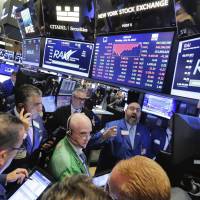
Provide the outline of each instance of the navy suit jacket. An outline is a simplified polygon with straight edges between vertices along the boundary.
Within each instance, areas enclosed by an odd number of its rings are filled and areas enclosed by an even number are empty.
[[[109,128],[113,126],[117,126],[117,136],[111,138],[105,142],[102,150],[101,151],[97,168],[97,173],[101,171],[105,171],[113,168],[115,164],[119,161],[123,159],[127,159],[133,156],[138,155],[150,156],[151,154],[151,136],[149,131],[146,127],[141,124],[137,124],[134,144],[134,148],[132,148],[130,140],[129,135],[123,135],[123,131],[128,131],[125,121],[125,119],[120,119],[122,120],[118,120],[110,122],[106,124],[106,128]],[[100,134],[96,137],[100,138]],[[97,140],[97,138],[94,139]]]
[[[7,97],[13,94],[14,85],[13,84],[11,80],[12,79],[9,79],[7,80],[2,83],[3,91],[6,97]]]
[[[28,134],[26,138],[25,138],[23,143],[27,151],[28,155],[31,155],[35,150],[39,149],[41,143],[43,143],[47,138],[47,133],[44,127],[44,124],[42,119],[39,115],[37,118],[33,120],[32,124],[33,130],[33,142],[32,144],[31,139]],[[9,112],[12,114],[15,115],[14,110],[13,110]]]

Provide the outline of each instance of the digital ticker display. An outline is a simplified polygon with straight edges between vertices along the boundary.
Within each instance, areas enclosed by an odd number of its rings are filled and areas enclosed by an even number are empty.
[[[95,79],[108,82],[144,89],[161,92],[163,87],[166,72],[172,44],[174,32],[162,32],[158,33],[149,33],[129,34],[123,35],[105,36],[101,36],[97,37],[96,41],[93,66],[92,77]]]
[[[29,39],[23,40],[23,48],[22,59],[23,64],[32,66],[39,67],[40,63],[40,49],[41,39],[39,38],[31,38],[33,39]]]
[[[72,74],[80,76],[88,77],[90,68],[93,50],[94,44],[90,43],[81,42],[56,39],[47,38],[46,41],[44,53],[43,68],[61,72],[66,73]]]
[[[143,103],[142,110],[144,112],[152,114],[169,119],[172,117],[173,113],[175,113],[176,109],[176,103],[174,99],[172,98],[168,98],[168,97],[151,94],[145,94]]]
[[[173,82],[172,87],[171,94],[183,97],[195,99],[200,99],[200,60],[199,56],[200,50],[200,38],[195,38],[193,39],[186,40],[179,42],[179,45],[176,64],[176,65]]]

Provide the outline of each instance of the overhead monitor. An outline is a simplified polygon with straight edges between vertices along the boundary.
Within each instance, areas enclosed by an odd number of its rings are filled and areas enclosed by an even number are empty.
[[[166,73],[173,39],[174,32],[155,32],[153,33],[146,33],[128,34],[108,36],[100,36],[96,38],[96,40],[93,65],[92,78],[103,81],[112,83],[154,91],[161,92],[163,88]]]
[[[43,68],[59,72],[71,74],[79,76],[88,77],[90,68],[93,50],[94,44],[90,43],[81,42],[75,41],[63,40],[59,39],[47,38],[46,40],[44,52],[43,64],[42,66]]]
[[[95,12],[95,1],[93,0],[87,1],[89,0],[76,0],[74,1],[68,0],[62,1],[64,0],[42,0],[42,4],[44,20],[45,30],[45,34],[49,37],[55,37],[68,39],[73,40],[92,41],[94,40],[94,36]]]
[[[6,63],[1,63],[0,66],[0,74],[4,74],[4,75],[9,76],[13,73],[11,72],[15,72],[13,71],[17,72],[19,68],[16,64],[8,62],[4,62]]]
[[[70,105],[71,99],[71,95],[65,96],[67,95],[63,96],[57,96],[56,103],[57,108],[64,106]]]
[[[172,148],[172,161],[174,165],[180,164],[184,161],[185,161],[191,158],[199,158],[200,154],[200,118],[198,117],[191,116],[180,114],[175,114],[173,121],[173,125]]]
[[[112,32],[120,32],[134,30],[139,30],[159,28],[170,27],[177,25],[176,24],[174,6],[174,1],[172,0],[159,1],[155,0],[147,0],[143,1],[139,0],[122,0],[118,1],[108,0],[96,0],[96,34],[109,34]]]
[[[36,6],[36,2],[35,4],[34,1],[29,1],[22,6],[17,9],[16,10],[16,18],[18,22],[19,28],[21,32],[22,36],[22,38],[26,38],[37,37],[41,35],[41,27],[43,26],[40,22],[40,17],[40,13]]]
[[[173,81],[171,92],[172,95],[175,95],[188,98],[196,99],[200,99],[200,60],[199,56],[200,48],[200,37],[197,38],[180,41],[179,44],[176,63]]]
[[[32,66],[39,67],[40,63],[40,52],[41,42],[41,38],[33,38],[31,39],[27,39],[23,40],[22,49],[22,61],[24,65],[28,65]]]
[[[143,103],[142,110],[144,112],[165,118],[170,119],[173,114],[176,110],[176,103],[174,99],[172,98],[167,97],[158,95],[150,94],[145,94]]]
[[[57,95],[71,95],[74,90],[76,85],[76,81],[68,79],[63,79],[60,87],[59,94]]]

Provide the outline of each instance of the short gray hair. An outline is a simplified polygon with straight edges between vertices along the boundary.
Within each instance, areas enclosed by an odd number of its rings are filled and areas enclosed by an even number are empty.
[[[29,97],[36,96],[42,96],[42,93],[40,89],[32,85],[28,84],[25,84],[21,86],[17,89],[15,96],[15,104],[17,105],[19,103],[25,103]]]
[[[23,127],[23,123],[16,117],[10,114],[6,113],[0,113],[0,150],[15,147],[15,146],[18,142],[20,138],[19,137],[19,132],[22,127]]]

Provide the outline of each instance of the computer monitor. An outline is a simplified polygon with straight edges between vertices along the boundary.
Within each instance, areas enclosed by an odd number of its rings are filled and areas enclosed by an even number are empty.
[[[47,97],[42,97],[42,103],[45,109],[45,112],[54,112],[56,109],[55,96],[45,96]]]
[[[174,99],[172,98],[167,97],[158,95],[150,94],[145,94],[143,103],[142,110],[144,112],[165,118],[170,119],[173,114],[176,110],[176,103]]]
[[[195,156],[199,157],[200,155],[200,118],[176,113],[173,118],[173,128],[172,133],[173,131],[172,144],[172,164],[177,165],[184,161],[191,158],[195,158]]]
[[[169,58],[173,39],[174,32],[149,32],[147,33],[141,33],[129,34],[106,36],[100,36],[96,38],[93,66],[92,74],[92,78],[98,80],[115,84],[131,87],[154,91],[161,92],[163,88],[165,79],[165,75],[167,71]]]
[[[2,83],[7,80],[10,79],[10,76],[0,74],[0,82]]]
[[[76,85],[76,81],[67,79],[63,79],[61,83],[60,89],[58,95],[71,95],[74,90]]]
[[[90,68],[94,44],[90,43],[74,41],[64,40],[59,39],[47,38],[46,40],[44,52],[44,58],[42,67],[46,69],[47,69],[63,73],[67,73],[79,76],[88,77]]]
[[[197,38],[189,39],[182,41],[179,42],[179,44],[176,63],[173,80],[171,92],[172,95],[195,99],[200,99],[200,61],[199,57],[200,45],[200,37]]]
[[[56,104],[57,108],[64,106],[66,106],[70,104],[71,100],[71,95],[67,95],[69,96],[57,96],[56,100]]]
[[[38,37],[40,36],[42,31],[40,27],[44,26],[43,25],[41,22],[41,18],[42,18],[41,14],[37,5],[37,2],[41,2],[39,1],[30,1],[17,8],[16,11],[16,20],[17,18],[19,28],[23,39],[25,38]]]
[[[35,66],[36,68],[39,67],[40,63],[40,52],[41,42],[41,38],[34,38],[30,39],[27,39],[23,40],[22,57],[22,61],[24,65],[26,65]]]

